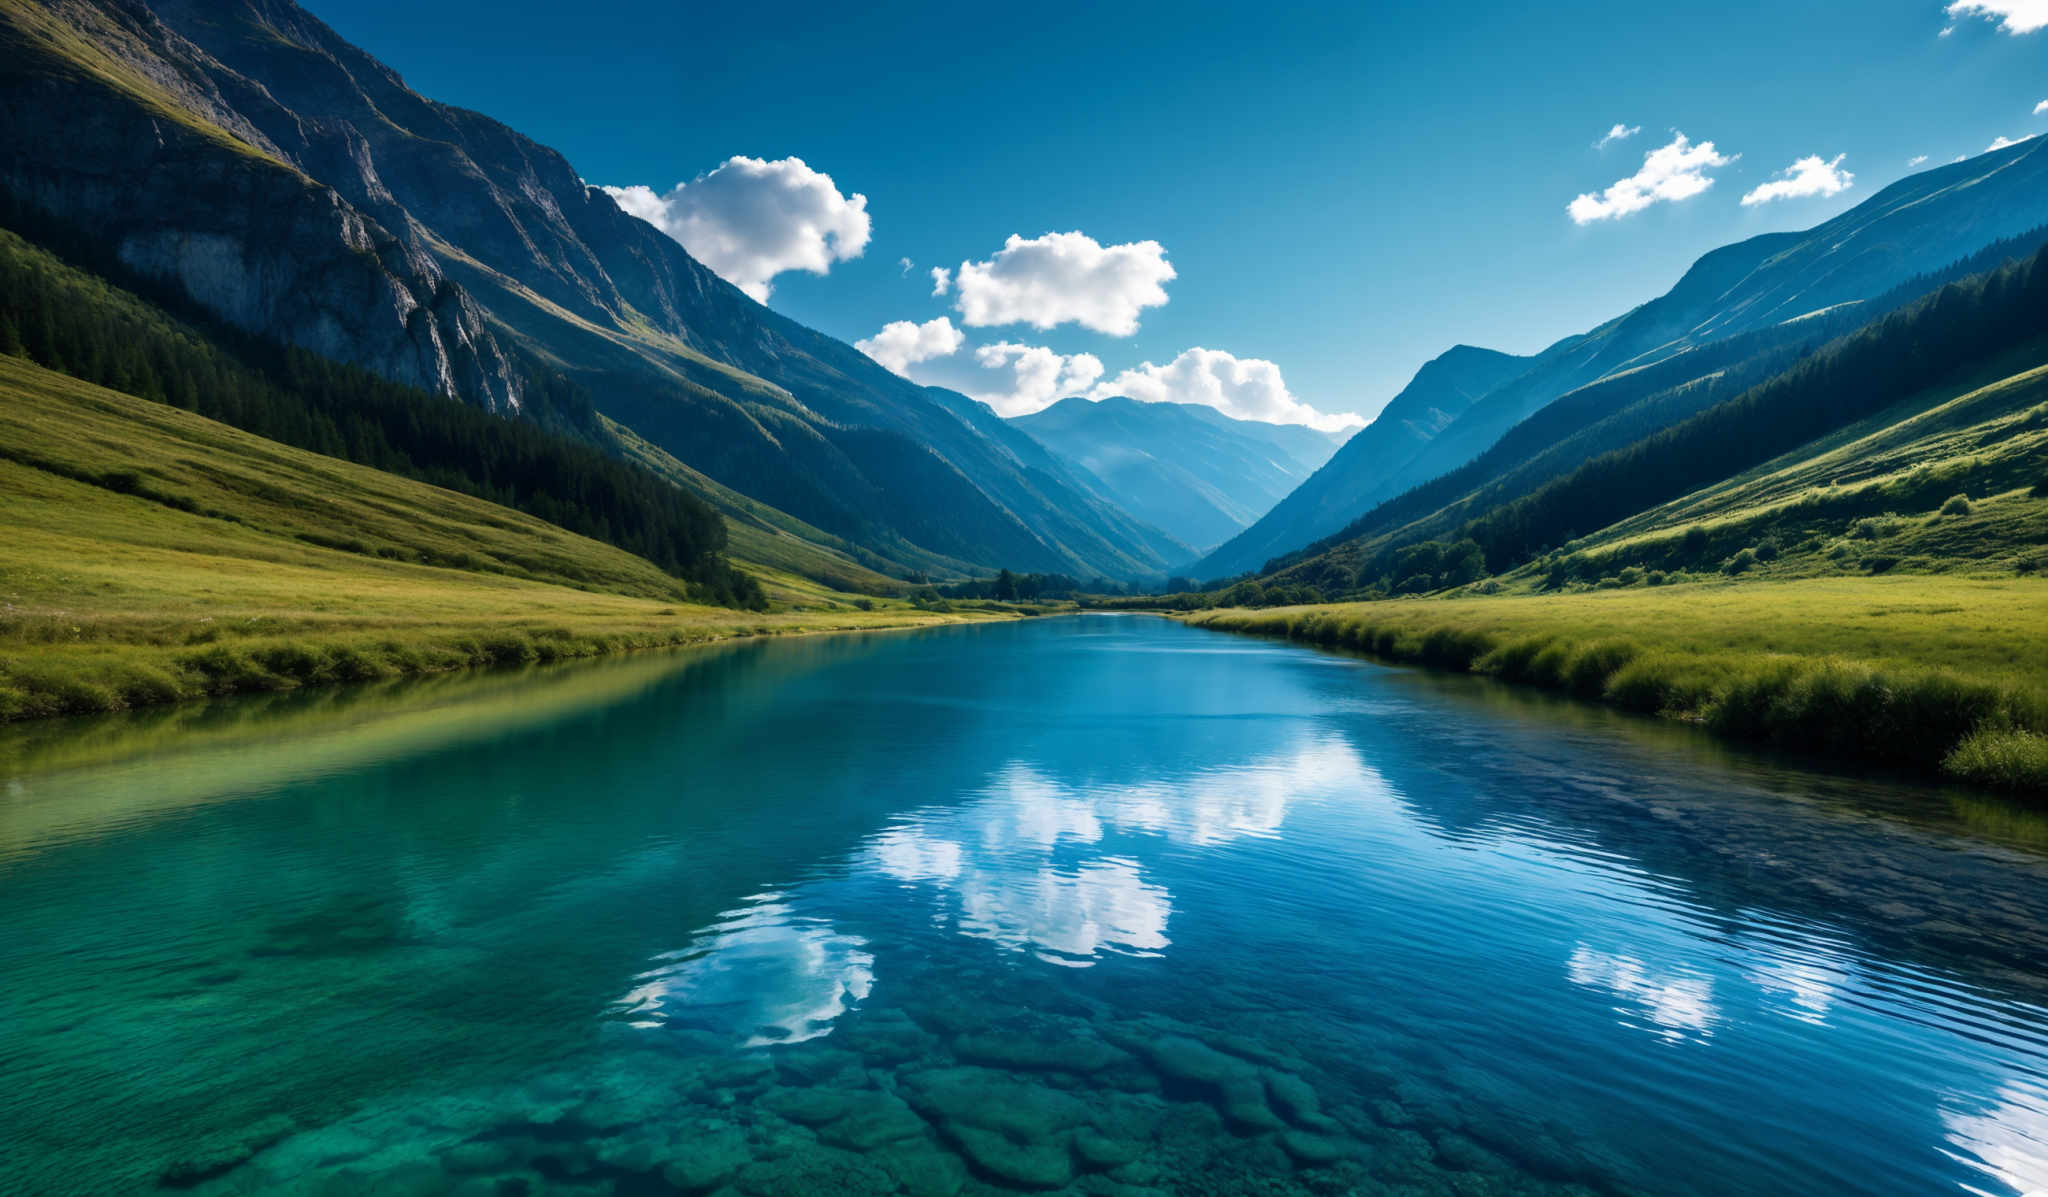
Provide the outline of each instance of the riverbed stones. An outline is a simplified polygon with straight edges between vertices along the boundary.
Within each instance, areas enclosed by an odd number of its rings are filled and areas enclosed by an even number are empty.
[[[963,1061],[1024,1072],[1067,1072],[1085,1075],[1099,1072],[1131,1059],[1127,1053],[1090,1036],[1076,1034],[1054,1039],[1012,1035],[998,1032],[980,1032],[961,1035],[952,1042],[953,1053]]]
[[[1266,1081],[1258,1066],[1242,1058],[1226,1054],[1190,1036],[1170,1035],[1137,1042],[1136,1049],[1172,1087],[1204,1096],[1240,1133],[1259,1133],[1283,1129],[1287,1124],[1268,1106]]]
[[[1057,1188],[1072,1180],[1076,1171],[1071,1132],[1089,1121],[1089,1107],[1075,1096],[1040,1085],[1022,1082],[999,1072],[970,1065],[911,1074],[902,1079],[903,1092],[913,1107],[938,1126],[976,1169],[996,1181],[1026,1188]]]
[[[1304,1166],[1314,1167],[1332,1164],[1352,1154],[1351,1146],[1336,1137],[1290,1129],[1279,1136],[1279,1144],[1293,1159]]]
[[[761,1104],[764,1108],[793,1123],[814,1128],[839,1121],[860,1109],[865,1098],[872,1095],[842,1089],[805,1087],[777,1089],[762,1099]]]
[[[736,1127],[725,1126],[681,1134],[672,1146],[670,1154],[661,1170],[662,1176],[670,1185],[689,1193],[697,1193],[709,1190],[735,1174],[753,1159],[745,1134]]]
[[[845,1115],[818,1129],[820,1141],[851,1150],[867,1152],[888,1143],[926,1136],[926,1123],[901,1099],[890,1094],[875,1091],[859,1095],[861,1100]]]

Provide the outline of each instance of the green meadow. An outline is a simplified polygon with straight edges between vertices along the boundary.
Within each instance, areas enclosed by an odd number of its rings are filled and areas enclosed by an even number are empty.
[[[1277,636],[1558,690],[1635,711],[1696,723],[1725,736],[1855,762],[1932,773],[2003,788],[2048,791],[2048,580],[2035,577],[1983,578],[1895,575],[1729,581],[1547,594],[1416,598],[1256,610],[1222,609],[1189,614],[1188,622],[1218,629]]]
[[[927,613],[894,598],[841,594],[788,572],[757,566],[777,609],[761,613],[690,603],[682,582],[638,557],[507,508],[358,465],[282,446],[193,414],[81,382],[16,358],[0,357],[0,507],[7,514],[0,554],[0,720],[120,709],[195,697],[586,656],[743,636],[907,626],[1004,615],[997,610]]]

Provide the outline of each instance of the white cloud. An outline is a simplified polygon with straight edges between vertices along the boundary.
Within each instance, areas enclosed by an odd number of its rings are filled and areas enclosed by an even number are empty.
[[[829,176],[792,157],[774,161],[736,155],[712,171],[661,194],[646,186],[603,187],[626,212],[646,220],[682,244],[693,256],[758,301],[768,300],[775,275],[796,269],[825,275],[833,262],[859,257],[868,243],[872,230],[864,194],[843,195]]]
[[[2048,0],[1953,0],[1945,9],[1948,16],[1955,19],[1976,16],[1995,22],[2005,32],[2015,36],[2034,32],[2048,26]]]
[[[995,387],[987,386],[965,392],[993,407],[1000,415],[1011,416],[1039,410],[1062,398],[1086,392],[1102,375],[1104,368],[1099,358],[1087,353],[1064,355],[1045,347],[1004,342],[978,347],[972,355],[978,369],[1003,377],[1003,384]]]
[[[1103,363],[1091,353],[1063,354],[1046,347],[1010,342],[1000,342],[977,347],[970,352],[957,351],[910,361],[898,372],[922,385],[939,386],[963,393],[992,407],[1000,416],[1011,417],[1035,412],[1063,398],[1086,393],[1104,373]],[[870,355],[887,364],[880,354],[870,351]],[[887,329],[875,339],[879,341],[891,331]]]
[[[1786,199],[1836,195],[1853,185],[1854,174],[1839,168],[1846,155],[1838,155],[1830,162],[1813,155],[1799,159],[1776,178],[1757,187],[1743,196],[1740,202],[1745,207]]]
[[[1616,123],[1594,146],[1598,149],[1603,149],[1610,144],[1619,141],[1625,140],[1634,136],[1640,132],[1640,126],[1627,126],[1621,123]]]
[[[908,277],[911,272],[915,267],[914,261],[906,256],[899,259],[899,271],[901,277]]]
[[[964,334],[954,327],[947,317],[941,315],[921,325],[907,320],[888,323],[874,337],[855,341],[855,347],[894,373],[907,376],[907,368],[912,364],[950,355],[958,351],[964,341]]]
[[[2019,144],[2026,139],[2014,139],[2000,135],[1988,146],[1984,152],[1989,153],[2004,149]]]
[[[951,272],[945,267],[933,267],[930,272],[930,276],[934,282],[932,296],[944,296],[951,287]]]
[[[2048,114],[2048,100],[2044,100],[2036,104],[2033,110],[2033,115],[2040,116],[2038,115]]]
[[[1122,395],[1142,401],[1203,404],[1235,418],[1307,425],[1328,431],[1361,425],[1364,421],[1354,413],[1324,413],[1302,402],[1288,390],[1279,367],[1268,360],[1236,357],[1228,352],[1197,347],[1189,349],[1164,366],[1146,362],[1097,385],[1090,394],[1096,399]]]
[[[1672,142],[1646,154],[1642,168],[1633,176],[1619,180],[1600,193],[1580,194],[1568,207],[1569,216],[1580,225],[1627,215],[1662,201],[1673,202],[1689,198],[1708,189],[1714,183],[1703,171],[1728,165],[1739,156],[1720,154],[1712,141],[1693,144],[1681,133],[1675,133]]]
[[[1910,158],[1907,164],[1909,168],[1916,167],[1923,164],[1928,161],[1928,155],[1922,154]]]
[[[956,307],[966,325],[977,327],[1025,323],[1041,330],[1072,322],[1109,335],[1126,336],[1136,333],[1141,310],[1166,304],[1165,283],[1177,277],[1162,245],[1150,240],[1105,247],[1079,231],[1026,239],[1013,234],[990,261],[960,263],[955,280],[958,293]]]

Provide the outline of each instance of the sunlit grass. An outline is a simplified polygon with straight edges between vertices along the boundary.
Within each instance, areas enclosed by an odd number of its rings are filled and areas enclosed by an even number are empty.
[[[1704,584],[1552,595],[1443,598],[1197,613],[1189,621],[1206,626],[1292,638],[1565,691],[1633,710],[1696,722],[1723,734],[1841,758],[1933,771],[2009,788],[2048,789],[2048,754],[2036,750],[2048,718],[2048,580],[1902,576]]]
[[[205,695],[365,680],[483,665],[555,660],[740,636],[945,622],[895,599],[843,597],[794,577],[770,579],[807,608],[755,613],[688,603],[680,582],[637,557],[506,508],[341,461],[295,450],[181,411],[94,387],[12,358],[0,358],[0,506],[8,515],[0,546],[0,719],[120,709]]]

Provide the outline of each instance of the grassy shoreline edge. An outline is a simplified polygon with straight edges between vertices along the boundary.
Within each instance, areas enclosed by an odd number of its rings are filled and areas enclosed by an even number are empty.
[[[1718,736],[1852,763],[1882,766],[2036,797],[2048,795],[2048,687],[1988,671],[1871,659],[1857,655],[1704,648],[1615,620],[1610,631],[1524,620],[1521,627],[1505,626],[1484,607],[1454,599],[1245,610],[1223,609],[1177,616],[1192,625],[1352,650],[1386,661],[1484,676],[1703,727]]]
[[[688,623],[672,628],[642,627],[605,631],[533,626],[459,627],[401,638],[360,633],[318,637],[269,637],[194,647],[149,646],[157,651],[141,654],[128,644],[118,653],[0,653],[0,724],[47,718],[112,713],[196,700],[428,676],[468,670],[563,662],[748,639],[909,630],[1023,616],[991,612],[969,616],[908,612],[870,615],[854,623],[833,612],[763,615],[750,625]]]

